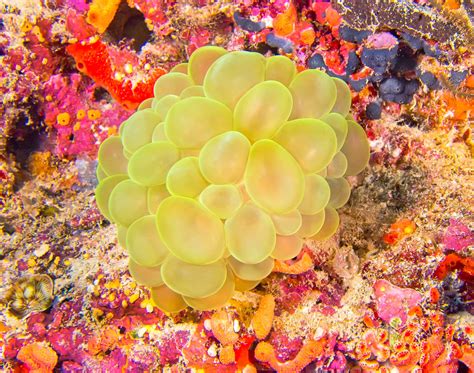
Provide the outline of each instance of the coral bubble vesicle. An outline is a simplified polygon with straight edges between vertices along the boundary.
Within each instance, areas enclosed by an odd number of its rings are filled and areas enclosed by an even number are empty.
[[[369,160],[370,154],[370,146],[364,130],[359,124],[352,120],[348,120],[348,132],[346,141],[341,150],[345,155],[348,162],[348,166],[345,175],[350,176],[356,175],[362,171],[366,166]]]
[[[320,120],[307,118],[293,120],[284,125],[275,136],[275,140],[287,150],[298,162],[305,173],[311,173],[320,171],[330,163],[337,149],[337,139],[335,133],[330,126]]]
[[[300,166],[293,156],[281,146],[275,142],[270,140],[258,140],[251,148],[247,166],[244,177],[246,190],[249,195],[256,204],[261,207],[276,214],[282,214],[287,213],[294,209],[300,204],[304,194],[304,175]]]
[[[303,246],[304,242],[301,238],[295,235],[283,236],[277,235],[275,248],[271,255],[272,258],[280,260],[289,260],[297,256],[300,252]]]
[[[208,47],[198,49],[191,55],[188,66],[188,74],[193,80],[195,84],[203,84],[205,77],[210,66],[218,59],[229,52],[224,49],[220,47],[210,46]]]
[[[131,275],[136,282],[142,285],[150,287],[157,287],[163,285],[163,281],[161,277],[161,266],[157,266],[153,267],[142,266],[135,262],[134,260],[130,259],[128,268]]]
[[[227,274],[226,263],[222,260],[206,265],[197,265],[182,261],[173,255],[169,255],[161,267],[161,273],[164,283],[175,292],[187,297],[196,298],[204,298],[216,294],[223,286],[226,280]]]
[[[235,215],[226,221],[225,226],[225,234],[227,246],[230,252],[235,258],[243,263],[254,264],[261,262],[269,256],[275,247],[276,235],[275,228],[270,217],[258,207],[251,203],[247,203],[239,209]]]
[[[250,141],[254,142],[261,139],[271,138],[277,131],[288,119],[292,109],[293,101],[290,91],[282,84],[276,81],[266,81],[256,85],[247,92],[238,102],[234,110],[234,128],[244,134]]]
[[[174,145],[168,142],[156,142],[145,145],[135,152],[131,157],[128,164],[128,172],[132,180],[139,184],[146,186],[154,186],[164,184],[169,170],[179,159],[179,151]]]
[[[348,130],[348,126],[346,118],[341,115],[337,113],[332,112],[325,115],[320,118],[320,119],[331,127],[335,133],[337,140],[337,148],[338,152],[341,149],[345,142]]]
[[[345,175],[346,171],[347,171],[348,163],[346,156],[341,152],[337,152],[339,153],[336,153],[333,159],[326,169],[327,173],[326,177],[329,178],[339,178]]]
[[[170,194],[167,189],[166,185],[158,185],[160,186],[156,186],[148,188],[147,193],[147,204],[148,210],[150,214],[155,214],[161,202],[166,198],[170,196]]]
[[[204,90],[202,86],[200,85],[194,85],[184,89],[181,93],[180,98],[182,99],[190,97],[205,97]]]
[[[240,51],[228,53],[218,59],[210,66],[203,83],[205,95],[223,103],[233,110],[234,107],[240,98],[251,88],[255,85],[263,81],[265,76],[265,59],[261,54]]]
[[[208,141],[201,151],[199,157],[199,163],[202,174],[209,182],[216,184],[222,184],[235,183],[242,179],[246,167],[250,146],[250,142],[242,133],[235,131],[229,131],[215,137]]]
[[[155,267],[163,262],[169,253],[167,248],[162,241],[159,235],[156,225],[156,219],[154,215],[147,215],[137,220],[128,228],[126,238],[126,248],[132,260],[138,264],[145,267]]]
[[[241,206],[243,202],[241,194],[238,188],[232,184],[228,184],[226,185],[210,185],[199,195],[199,201],[212,212],[221,219],[227,219],[234,215]]]
[[[267,58],[265,76],[265,80],[272,80],[277,81],[287,86],[290,84],[296,74],[297,70],[295,64],[289,59],[283,56],[272,56]]]
[[[226,280],[224,284],[218,292],[212,295],[205,297],[199,298],[195,298],[183,296],[184,301],[190,306],[195,309],[204,311],[214,309],[226,303],[232,296],[234,292],[235,288],[235,279],[232,271],[228,266]]]
[[[310,174],[305,176],[305,193],[302,201],[298,208],[301,213],[308,215],[315,214],[325,208],[329,201],[330,197],[330,188],[325,178],[319,175],[315,174]]]
[[[164,122],[160,122],[154,129],[152,135],[152,142],[166,141],[170,141],[169,140],[166,135],[164,126]]]
[[[124,174],[120,175],[115,175],[104,178],[99,184],[96,189],[95,194],[96,202],[99,209],[104,216],[109,220],[113,220],[110,214],[109,207],[109,203],[110,195],[117,184],[129,178]]]
[[[179,312],[187,307],[187,305],[181,295],[175,292],[165,285],[154,287],[151,288],[151,298],[154,304],[158,307],[166,312],[173,313]]]
[[[152,108],[160,117],[161,118],[166,118],[168,112],[171,107],[175,104],[180,101],[180,97],[175,95],[167,95],[159,99],[154,99],[153,103],[152,104]]]
[[[302,223],[302,219],[301,214],[298,210],[293,210],[288,213],[284,214],[272,214],[271,217],[275,227],[276,233],[285,236],[292,235],[297,232],[300,227]]]
[[[174,164],[169,171],[166,180],[166,185],[169,192],[174,195],[193,198],[199,195],[204,188],[208,185],[206,180],[205,180],[200,172],[198,158],[196,157],[185,157]]]
[[[296,75],[290,84],[289,88],[293,96],[293,110],[291,116],[292,119],[301,118],[318,118],[330,112],[336,102],[337,89],[333,79],[323,72],[316,70],[306,70]]]
[[[170,141],[174,143],[177,147],[185,149],[199,149],[211,138],[224,132],[232,130],[232,111],[218,101],[204,97],[189,97],[176,103],[169,111],[165,121],[165,132]]]
[[[124,147],[127,152],[132,153],[134,152],[144,145],[149,144],[152,140],[152,135],[155,128],[161,121],[161,117],[151,109],[145,109],[134,114],[127,120],[126,125],[122,125],[123,127],[121,138]]]
[[[123,226],[128,227],[139,218],[148,214],[147,203],[147,188],[134,182],[131,180],[124,180],[117,184],[110,194],[108,206],[111,218],[114,222]]]
[[[98,156],[96,202],[103,215],[117,226],[119,243],[129,254],[129,272],[136,282],[151,289],[151,298],[155,306],[172,314],[188,307],[203,311],[221,307],[232,298],[234,291],[250,291],[274,271],[285,265],[282,261],[294,259],[300,254],[307,240],[326,240],[335,234],[339,226],[339,210],[350,198],[350,184],[344,177],[359,174],[369,161],[369,144],[365,132],[350,114],[351,92],[345,82],[316,70],[298,71],[294,62],[284,56],[265,57],[259,53],[239,51],[229,52],[220,47],[208,46],[193,51],[189,63],[180,64],[158,79],[154,86],[154,97],[144,100],[135,113],[120,126],[119,135],[110,137],[101,144]]]
[[[336,97],[336,101],[331,111],[335,113],[339,113],[344,117],[348,114],[351,106],[352,98],[351,92],[347,84],[342,80],[338,78],[332,78],[336,86],[337,93]]]
[[[324,221],[321,227],[316,234],[314,234],[311,238],[315,240],[319,240],[321,241],[325,240],[329,238],[336,232],[339,225],[339,220],[340,222],[339,216],[336,209],[329,206],[324,209]]]
[[[191,78],[186,74],[178,72],[172,72],[161,76],[156,82],[154,86],[154,93],[155,99],[159,99],[167,95],[174,95],[179,96],[184,89],[194,84]]]
[[[323,225],[325,221],[325,208],[317,213],[309,215],[302,215],[302,224],[296,235],[301,238],[308,238],[314,235],[319,232]]]
[[[269,257],[258,263],[252,264],[247,264],[242,262],[231,256],[228,261],[230,266],[236,275],[241,279],[247,281],[259,281],[267,277],[271,272],[273,268],[274,264],[274,259]]]
[[[126,174],[127,170],[127,160],[123,153],[123,146],[120,137],[116,136],[111,136],[104,141],[101,145],[99,149],[98,156],[98,160],[100,168],[105,175],[111,176],[117,174]]]
[[[157,209],[156,219],[159,233],[163,241],[172,253],[183,261],[193,264],[207,264],[215,262],[222,258],[224,254],[225,243],[224,236],[224,227],[221,220],[195,200],[190,198],[171,196],[164,200]]]

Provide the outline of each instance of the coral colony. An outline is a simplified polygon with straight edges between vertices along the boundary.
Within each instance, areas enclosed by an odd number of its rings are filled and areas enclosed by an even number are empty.
[[[234,290],[250,290],[271,273],[275,260],[289,260],[299,255],[306,239],[323,240],[333,235],[340,224],[336,209],[344,206],[350,195],[350,185],[344,176],[355,175],[366,166],[369,156],[369,146],[364,130],[351,119],[347,120],[351,103],[350,90],[344,82],[316,70],[297,72],[293,61],[283,56],[264,57],[256,52],[229,52],[217,47],[201,47],[194,52],[188,64],[181,65],[182,72],[170,72],[157,80],[154,87],[154,98],[146,103],[121,126],[121,134],[104,140],[99,150],[97,204],[104,215],[115,224],[130,257],[129,271],[137,283],[151,287],[151,296],[157,306],[166,312],[178,312],[188,305],[196,309],[207,310],[222,306],[232,297]]]
[[[304,1],[284,0],[261,1],[61,0],[50,1],[0,0],[0,95],[0,372],[260,372],[469,372],[474,370],[474,282],[473,157],[472,126],[474,101],[473,8],[469,1],[453,0]]]

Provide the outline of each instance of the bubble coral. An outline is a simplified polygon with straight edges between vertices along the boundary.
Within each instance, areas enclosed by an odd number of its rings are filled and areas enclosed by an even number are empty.
[[[134,114],[121,125],[119,135],[108,138],[100,147],[97,175],[100,181],[96,191],[97,205],[106,217],[118,226],[119,240],[130,254],[129,271],[137,282],[151,288],[152,299],[159,308],[168,312],[177,312],[189,306],[199,310],[212,309],[224,304],[232,297],[234,290],[250,290],[273,271],[274,259],[290,260],[300,253],[304,239],[326,240],[337,230],[339,223],[338,209],[349,200],[350,186],[345,177],[361,173],[369,160],[369,146],[364,130],[348,116],[352,95],[344,82],[315,70],[297,71],[293,61],[283,56],[265,57],[257,53],[240,51],[228,52],[222,48],[209,46],[195,50],[188,63],[158,79],[154,87],[154,98],[145,100]]]

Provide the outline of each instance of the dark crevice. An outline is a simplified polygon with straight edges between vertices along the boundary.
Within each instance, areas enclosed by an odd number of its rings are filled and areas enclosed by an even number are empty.
[[[109,92],[105,89],[101,87],[98,87],[94,89],[93,95],[93,99],[98,102],[103,100],[107,101],[111,101],[112,99],[112,98]]]
[[[126,1],[122,1],[117,11],[113,20],[106,31],[106,36],[111,39],[111,41],[117,44],[123,42],[129,43],[134,50],[138,52],[141,50],[142,46],[146,44],[152,37],[152,33],[148,28],[143,14],[137,9],[129,7]]]
[[[27,106],[26,110],[19,113],[13,126],[12,127],[12,132],[8,137],[6,144],[6,150],[7,154],[12,154],[18,166],[19,171],[15,175],[14,191],[19,190],[21,187],[30,177],[28,170],[28,164],[31,154],[39,150],[44,139],[45,135],[41,130],[37,124],[42,122],[42,118],[36,110],[36,102],[30,102]]]

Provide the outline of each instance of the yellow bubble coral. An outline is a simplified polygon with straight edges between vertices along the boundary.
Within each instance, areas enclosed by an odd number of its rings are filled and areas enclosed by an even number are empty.
[[[130,255],[129,271],[138,283],[150,287],[153,301],[162,311],[177,312],[188,306],[201,310],[213,309],[226,303],[236,290],[245,291],[254,287],[272,272],[276,260],[285,261],[298,256],[306,239],[326,240],[335,233],[339,224],[338,210],[350,197],[350,185],[344,177],[361,173],[369,160],[369,146],[364,130],[348,116],[351,103],[350,91],[345,83],[316,70],[297,71],[293,61],[281,56],[267,58],[252,52],[228,52],[218,47],[203,47],[194,52],[188,63],[159,78],[154,87],[154,98],[146,100],[132,116],[121,125],[118,136],[109,137],[100,147],[97,175],[100,182],[96,190],[96,202],[102,213],[118,227],[120,243]]]

